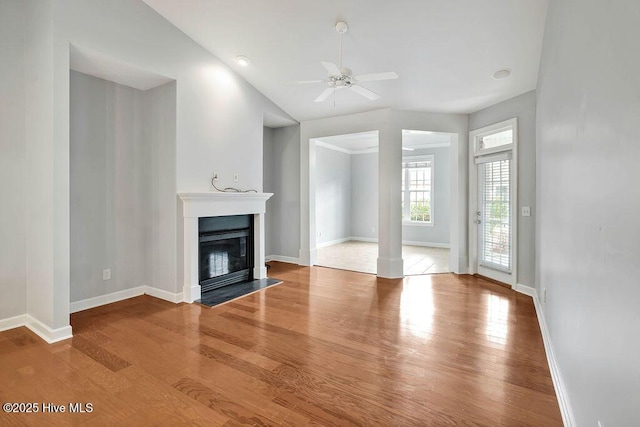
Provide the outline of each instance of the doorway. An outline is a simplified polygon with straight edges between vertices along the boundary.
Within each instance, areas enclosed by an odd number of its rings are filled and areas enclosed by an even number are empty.
[[[453,135],[449,133],[419,130],[402,129],[402,231],[404,270],[405,275],[445,273],[450,271],[449,260],[450,256],[451,188],[451,147]]]
[[[317,256],[316,264],[322,266],[377,274],[378,243],[378,131],[369,131],[314,139],[316,150],[315,177],[316,186],[315,205]]]
[[[516,118],[470,132],[470,211],[469,216],[471,272],[515,287],[517,275],[517,217],[516,213],[517,201],[517,120]]]

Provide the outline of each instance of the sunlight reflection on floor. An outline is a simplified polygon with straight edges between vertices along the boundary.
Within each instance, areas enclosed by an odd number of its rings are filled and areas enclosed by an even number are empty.
[[[509,301],[507,298],[497,295],[488,295],[486,331],[487,338],[492,342],[505,345],[507,344],[508,330]]]
[[[427,276],[419,277],[407,277],[404,281],[400,304],[400,317],[402,324],[413,336],[425,338],[431,338],[433,331],[432,332],[435,310],[431,278]]]

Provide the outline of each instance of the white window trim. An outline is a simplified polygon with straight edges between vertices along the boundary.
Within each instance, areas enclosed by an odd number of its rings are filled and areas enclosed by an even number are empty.
[[[432,153],[428,155],[403,156],[402,163],[429,161],[431,162],[431,177],[430,200],[430,222],[420,221],[402,220],[402,226],[429,227],[433,227],[435,223],[434,206],[434,197],[435,157]],[[402,188],[403,194],[407,189]],[[405,184],[407,178],[405,175]],[[402,173],[406,173],[404,169]]]
[[[483,149],[478,148],[481,137],[492,135],[502,131],[511,130],[514,132],[513,141],[517,140],[516,131],[517,133],[517,120],[514,118],[479,129],[475,130],[471,132],[472,136],[473,152],[474,157],[481,156],[506,151],[514,150],[514,143],[491,148]]]

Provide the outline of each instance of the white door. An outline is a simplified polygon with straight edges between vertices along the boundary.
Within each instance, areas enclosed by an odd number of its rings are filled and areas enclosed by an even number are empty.
[[[517,233],[515,212],[516,208],[516,123],[515,119],[471,132],[472,151],[471,162],[471,187],[470,214],[471,272],[484,276],[515,287],[516,283],[516,251]]]

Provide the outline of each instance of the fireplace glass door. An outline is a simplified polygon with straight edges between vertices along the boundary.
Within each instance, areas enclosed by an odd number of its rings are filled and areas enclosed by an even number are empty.
[[[230,284],[250,280],[252,269],[251,243],[252,239],[251,228],[224,230],[215,229],[205,230],[201,226],[199,242],[200,262],[200,283],[203,293]]]

